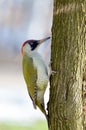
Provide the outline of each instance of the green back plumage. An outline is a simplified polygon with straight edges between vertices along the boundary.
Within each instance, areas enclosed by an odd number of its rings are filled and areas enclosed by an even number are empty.
[[[33,97],[37,95],[34,95],[35,92],[34,91],[35,89],[33,88],[38,87],[36,86],[37,75],[36,74],[38,73],[36,72],[37,70],[35,68],[33,64],[33,61],[32,58],[30,58],[29,56],[26,55],[23,56],[23,74],[24,74],[24,79],[25,79],[27,86],[27,89],[28,89],[29,94],[33,102],[34,105],[34,100],[36,100],[36,97]],[[36,102],[35,105],[36,105]],[[36,106],[33,106],[36,107]],[[35,98],[35,99],[34,99]]]

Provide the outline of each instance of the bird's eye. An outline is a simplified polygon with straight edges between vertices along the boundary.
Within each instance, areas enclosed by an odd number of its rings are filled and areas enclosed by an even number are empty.
[[[38,43],[37,41],[32,41],[29,43],[31,47],[31,50],[33,50],[37,47]]]
[[[33,42],[28,43],[32,46],[33,44]]]

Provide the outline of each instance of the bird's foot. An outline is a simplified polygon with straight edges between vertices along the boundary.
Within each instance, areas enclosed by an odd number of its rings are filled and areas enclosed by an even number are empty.
[[[49,73],[50,76],[53,75],[57,74],[57,71],[56,70],[52,70],[51,66],[52,62],[52,60],[49,64],[50,74]]]
[[[51,75],[54,75],[58,73],[57,71],[53,70],[51,70]]]

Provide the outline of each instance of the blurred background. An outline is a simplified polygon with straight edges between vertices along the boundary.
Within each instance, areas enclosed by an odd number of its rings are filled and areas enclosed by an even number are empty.
[[[24,79],[23,80],[22,67],[22,63],[21,46],[24,41],[28,39],[40,39],[51,35],[52,17],[53,4],[53,0],[4,0],[0,0],[0,130],[15,130],[13,129],[23,130],[30,129],[30,130],[34,129],[37,130],[41,128],[41,130],[43,129],[47,130],[46,120],[44,116],[40,111],[41,110],[34,110],[32,102],[29,97],[27,91],[26,85]],[[43,57],[48,66],[49,63],[50,57],[50,46],[51,44],[49,40],[37,50],[39,51],[39,52]],[[47,104],[49,92],[48,89],[45,96],[46,100]]]

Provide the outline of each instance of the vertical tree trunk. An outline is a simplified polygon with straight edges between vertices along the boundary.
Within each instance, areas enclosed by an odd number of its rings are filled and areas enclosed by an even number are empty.
[[[82,84],[82,90],[83,90],[83,93],[82,92],[83,96],[82,97],[83,97],[83,126],[84,126],[84,130],[86,130],[86,59],[85,59],[85,65],[83,69],[83,84]],[[85,51],[86,52],[86,51]],[[86,57],[85,58],[86,58]]]
[[[57,74],[51,76],[50,83],[51,87],[50,88],[50,97],[48,109],[49,111],[49,130],[83,130],[83,114],[82,91],[83,73],[83,69],[85,66],[86,51],[85,26],[85,18],[86,0],[55,0],[54,3],[54,17],[52,33],[53,33],[53,38],[52,43],[51,52],[52,70],[56,70]]]

